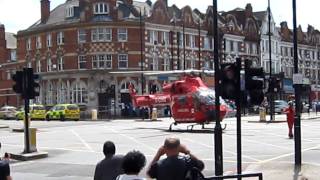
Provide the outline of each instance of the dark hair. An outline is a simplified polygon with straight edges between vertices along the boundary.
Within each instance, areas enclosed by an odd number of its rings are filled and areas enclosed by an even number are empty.
[[[134,150],[129,152],[124,156],[122,164],[122,167],[124,171],[124,173],[129,174],[138,174],[142,169],[145,165],[146,163],[146,159],[144,155],[139,151],[136,151]]]
[[[172,137],[170,138],[166,138],[164,143],[164,147],[168,149],[175,149],[179,147],[180,145],[180,140],[177,138]]]
[[[113,142],[111,141],[106,141],[104,144],[103,148],[103,152],[105,156],[112,155],[116,154],[115,153],[115,146]]]

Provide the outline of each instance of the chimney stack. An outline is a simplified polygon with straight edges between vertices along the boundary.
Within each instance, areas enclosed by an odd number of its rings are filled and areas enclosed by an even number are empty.
[[[46,23],[46,22],[48,19],[50,15],[50,0],[41,0],[41,23]]]

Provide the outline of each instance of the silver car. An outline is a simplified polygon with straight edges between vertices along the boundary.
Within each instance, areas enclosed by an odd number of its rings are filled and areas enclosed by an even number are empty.
[[[275,100],[274,103],[274,111],[275,113],[279,113],[279,114],[283,113],[284,110],[289,106],[287,102],[283,100]]]
[[[16,107],[10,106],[3,106],[2,108],[1,106],[0,113],[0,119],[15,119],[16,113],[16,109],[17,111]]]

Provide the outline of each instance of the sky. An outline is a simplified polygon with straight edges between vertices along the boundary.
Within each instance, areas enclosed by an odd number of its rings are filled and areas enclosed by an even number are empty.
[[[0,23],[5,25],[6,31],[9,32],[17,33],[17,31],[22,30],[27,28],[40,19],[40,0],[0,0]],[[320,5],[320,0],[297,0],[297,23],[302,25],[303,30],[306,31],[308,24],[313,25],[316,29],[320,29],[320,22],[317,18],[319,17],[320,13],[319,9]],[[292,0],[270,0],[271,8],[274,18],[278,27],[281,21],[287,21],[289,28],[292,28]],[[268,1],[266,0],[218,0],[218,11],[226,11],[231,10],[237,8],[235,7],[245,8],[246,4],[251,3],[254,11],[262,11],[267,9]],[[212,5],[212,0],[168,0],[169,7],[170,5],[175,4],[180,8],[185,7],[183,6],[188,5],[193,9],[198,8],[201,12],[205,13],[208,5]],[[51,0],[51,10],[60,4],[64,3],[67,0]],[[156,0],[152,0],[153,4]],[[136,0],[141,1],[143,0]]]

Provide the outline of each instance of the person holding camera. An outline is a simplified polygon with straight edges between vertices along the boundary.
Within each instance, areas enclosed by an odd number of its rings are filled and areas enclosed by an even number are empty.
[[[200,160],[187,149],[187,147],[181,144],[179,139],[174,137],[166,138],[164,145],[159,148],[155,156],[150,164],[147,174],[152,178],[156,178],[158,180],[185,180],[188,171],[192,168],[196,168],[201,172],[204,168],[204,163]],[[160,160],[160,157],[164,155],[168,156],[165,158]]]

